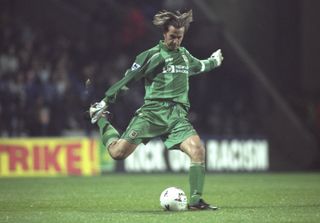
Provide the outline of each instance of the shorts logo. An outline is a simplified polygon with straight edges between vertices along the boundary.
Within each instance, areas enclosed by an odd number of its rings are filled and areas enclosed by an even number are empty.
[[[135,63],[134,62],[131,68],[132,71],[139,69],[141,66],[139,64]]]
[[[138,132],[134,130],[131,130],[129,134],[129,136],[131,139],[135,139],[138,135]]]

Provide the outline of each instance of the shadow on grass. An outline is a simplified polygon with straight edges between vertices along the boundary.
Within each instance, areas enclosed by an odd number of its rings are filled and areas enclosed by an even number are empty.
[[[224,206],[219,208],[222,209],[256,209],[277,208],[302,208],[319,207],[320,209],[320,204],[297,204],[291,205],[286,204],[282,205],[268,205],[250,206]]]
[[[160,210],[125,210],[127,211],[121,210],[116,210],[110,211],[107,213],[122,214],[135,214],[150,215],[167,216],[171,216],[185,214],[203,213],[203,212],[210,213],[215,213],[219,212],[219,210],[215,211],[210,210],[194,211],[190,210],[182,211],[167,211],[159,209]]]
[[[158,210],[119,210],[109,211],[109,213],[117,213],[136,214],[143,214],[160,215],[174,215],[184,213],[188,211],[180,211],[182,212],[174,211],[165,211],[160,209]]]

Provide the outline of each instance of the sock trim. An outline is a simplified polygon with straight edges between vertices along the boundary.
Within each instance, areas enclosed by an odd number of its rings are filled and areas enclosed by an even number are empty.
[[[108,139],[105,145],[106,145],[107,150],[109,147],[113,142],[118,140],[120,138],[114,137],[109,139]]]
[[[107,125],[107,121],[103,118],[100,118],[97,123],[99,127],[99,128],[103,128]]]
[[[205,162],[191,162],[190,167],[195,166],[205,166]]]

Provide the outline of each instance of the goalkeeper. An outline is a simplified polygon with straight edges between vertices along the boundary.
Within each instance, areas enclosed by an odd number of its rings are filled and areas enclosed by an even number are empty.
[[[220,49],[213,53],[208,59],[200,60],[192,56],[185,48],[180,46],[184,36],[193,20],[192,14],[192,10],[184,13],[177,12],[161,11],[154,16],[153,24],[163,29],[163,39],[154,47],[145,51],[138,55],[131,68],[127,70],[123,78],[108,89],[103,100],[92,105],[89,110],[92,124],[97,123],[99,127],[102,140],[111,157],[116,160],[124,159],[130,155],[140,143],[146,143],[151,139],[158,136],[162,138],[167,149],[178,149],[187,154],[191,160],[191,164],[189,172],[190,196],[189,209],[194,210],[205,210],[207,209],[216,210],[217,208],[206,203],[202,198],[205,174],[205,149],[202,144],[199,136],[187,117],[188,111],[190,106],[188,97],[189,83],[189,77],[200,73],[209,71],[221,65],[223,58]],[[140,79],[144,80],[145,89],[144,104],[136,112],[126,130],[122,135],[112,126],[107,117],[107,109],[110,103],[115,102],[117,94],[127,88],[129,84]]]

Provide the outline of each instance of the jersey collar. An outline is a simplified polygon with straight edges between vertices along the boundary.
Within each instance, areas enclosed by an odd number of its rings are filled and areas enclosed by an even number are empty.
[[[160,48],[168,52],[179,52],[181,48],[180,46],[177,50],[171,50],[165,45],[163,40],[160,40],[159,42]]]

